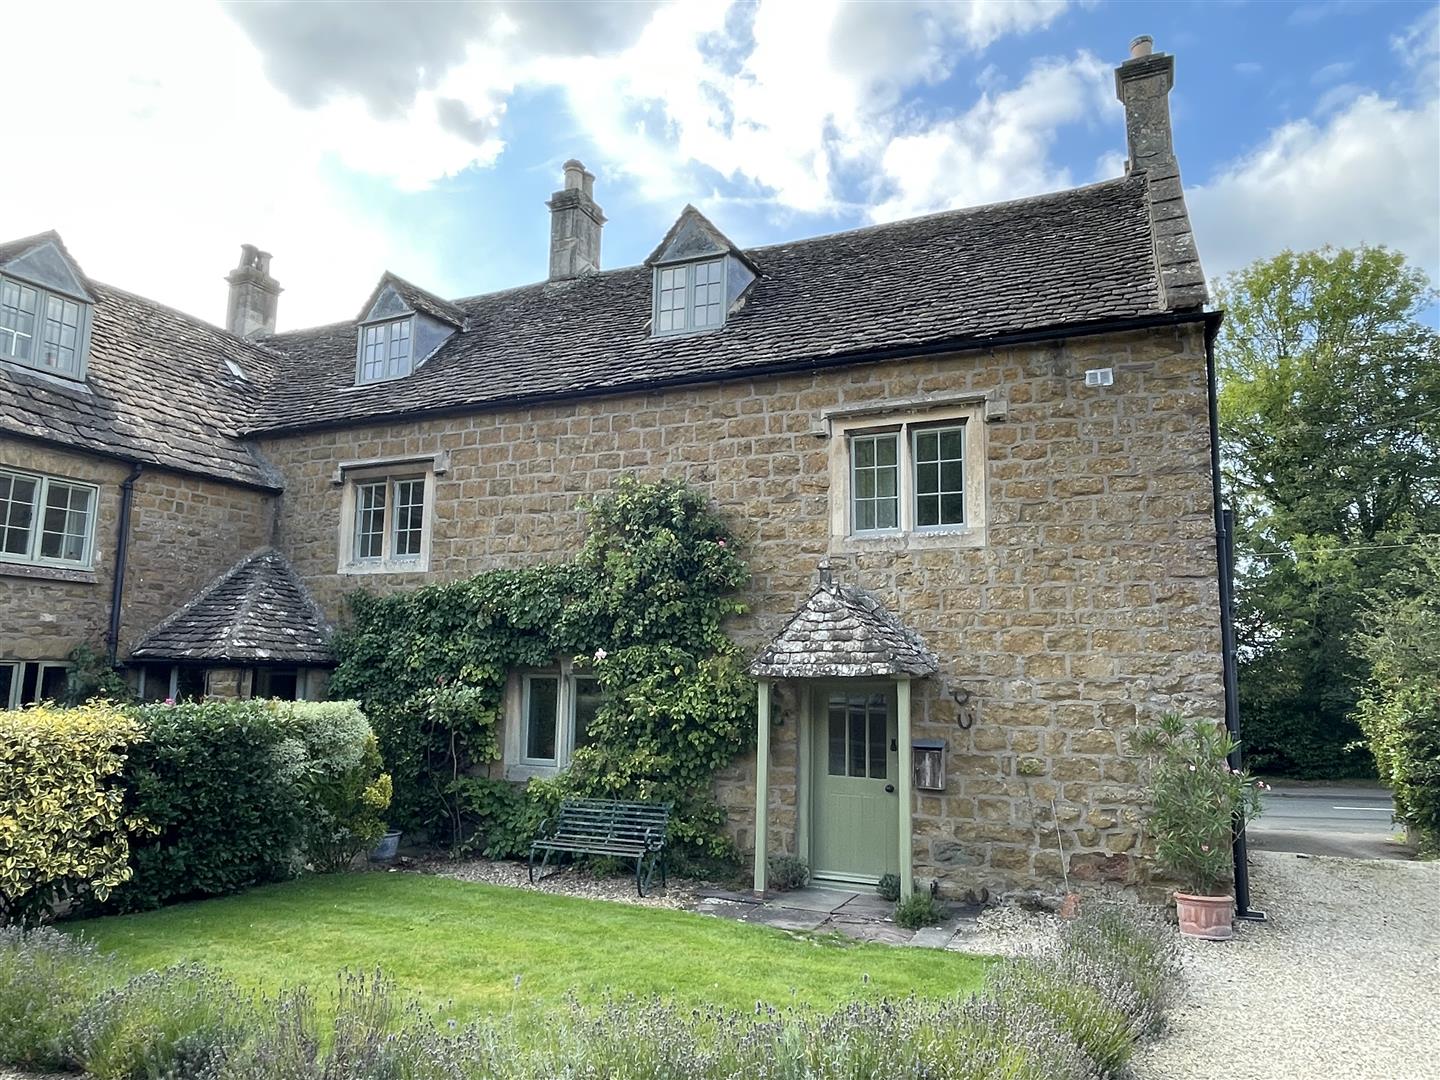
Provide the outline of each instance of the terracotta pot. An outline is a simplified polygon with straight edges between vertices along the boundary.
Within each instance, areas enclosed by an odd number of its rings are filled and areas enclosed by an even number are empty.
[[[1216,941],[1224,941],[1232,939],[1235,902],[1234,896],[1203,896],[1176,892],[1174,896],[1176,903],[1180,933],[1186,936]]]

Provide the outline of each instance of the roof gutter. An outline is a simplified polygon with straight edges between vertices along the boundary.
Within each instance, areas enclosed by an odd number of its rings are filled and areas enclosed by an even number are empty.
[[[454,416],[526,406],[687,387],[736,380],[982,350],[1198,323],[1206,324],[1207,341],[1212,340],[1223,314],[1194,310],[1058,326],[981,338],[954,338],[925,343],[855,351],[707,373],[660,379],[644,379],[587,389],[516,395],[505,398],[426,408],[399,409],[363,415],[241,430],[243,438],[280,437],[308,432],[386,423],[412,418]]]
[[[107,655],[109,666],[113,669],[117,664],[124,587],[128,555],[131,510],[135,483],[145,468],[141,463],[134,463],[130,473],[120,485],[120,497],[109,625],[107,640]]]

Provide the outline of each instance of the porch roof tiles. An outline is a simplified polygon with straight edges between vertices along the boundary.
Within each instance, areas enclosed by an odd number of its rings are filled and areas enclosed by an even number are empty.
[[[902,623],[876,596],[860,588],[831,582],[823,570],[821,583],[777,635],[748,666],[750,675],[760,678],[797,678],[902,676],[926,677],[938,671],[938,660],[915,631]]]
[[[134,660],[192,661],[219,664],[289,663],[310,666],[328,666],[335,663],[329,645],[330,627],[284,556],[274,549],[263,549],[242,560],[157,626],[131,652]]]

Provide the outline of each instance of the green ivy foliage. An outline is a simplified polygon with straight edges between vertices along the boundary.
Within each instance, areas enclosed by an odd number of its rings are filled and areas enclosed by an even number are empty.
[[[610,492],[584,503],[590,529],[581,549],[570,562],[491,571],[467,580],[384,596],[356,593],[350,597],[351,623],[337,639],[332,693],[360,701],[375,728],[395,785],[391,823],[497,856],[522,853],[539,818],[567,795],[675,801],[672,842],[693,853],[725,854],[724,814],[710,794],[712,776],[747,747],[753,735],[753,688],[738,650],[725,634],[725,620],[745,610],[734,597],[749,578],[732,536],[699,492],[676,480],[647,484],[624,476]],[[554,779],[532,782],[524,792],[478,775],[499,756],[504,684],[511,670],[551,666],[560,656],[573,656],[598,678],[603,696],[589,745],[576,751],[570,768]]]

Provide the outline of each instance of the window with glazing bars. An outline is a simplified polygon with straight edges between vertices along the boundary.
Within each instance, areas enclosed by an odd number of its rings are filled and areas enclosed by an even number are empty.
[[[425,536],[425,477],[404,477],[356,481],[354,489],[354,522],[352,557],[355,561],[412,560],[422,556]]]
[[[412,319],[406,319],[361,327],[361,334],[358,382],[367,382],[399,377],[410,374],[412,364]]]
[[[895,432],[855,436],[851,438],[852,530],[858,533],[899,529],[899,434]]]
[[[657,335],[709,329],[722,325],[725,318],[725,268],[723,259],[714,259],[677,266],[656,268],[654,278],[655,303],[654,330]]]
[[[965,521],[964,494],[964,426],[916,429],[912,432],[913,442],[915,506],[915,528],[920,529],[960,525]]]
[[[833,694],[828,701],[828,775],[883,779],[888,775],[888,701],[883,693],[870,694]]]
[[[28,366],[77,377],[81,372],[84,310],[80,303],[13,279],[0,278],[0,357],[20,362]]]
[[[77,484],[45,476],[0,471],[0,560],[88,566],[91,558],[97,489],[91,485]]]

